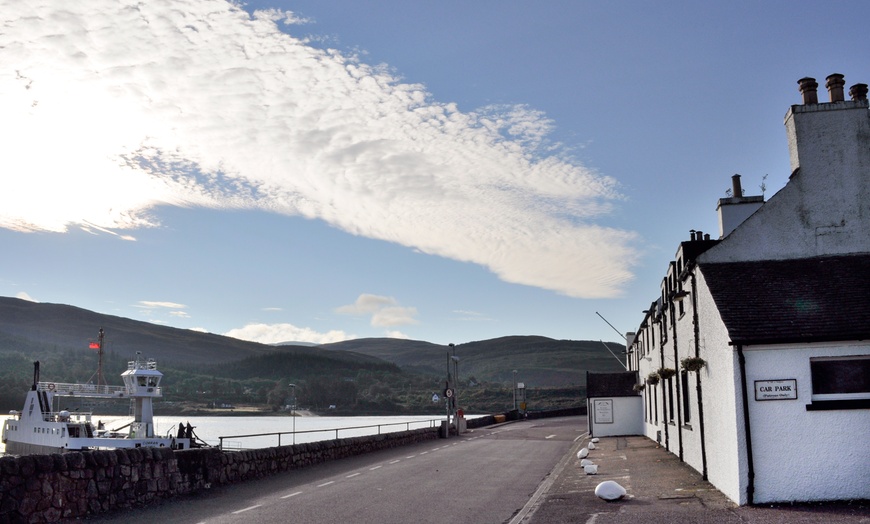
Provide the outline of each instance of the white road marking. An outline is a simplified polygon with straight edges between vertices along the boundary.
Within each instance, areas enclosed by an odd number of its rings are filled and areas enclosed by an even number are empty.
[[[420,455],[424,455],[430,453],[427,451],[423,451],[425,452],[421,452]]]
[[[325,483],[317,485],[318,488],[327,486],[331,484],[335,483],[335,481],[330,481]]]
[[[546,439],[550,439],[555,437],[558,435],[552,434],[554,435],[550,435],[546,437],[544,438]]]
[[[262,505],[256,505],[232,512],[234,514],[239,514],[247,511],[252,510],[261,506]]]
[[[346,478],[351,478],[360,475],[360,473],[358,472],[356,473],[350,474],[345,477]]]
[[[285,499],[293,497],[301,494],[303,492],[299,491],[280,497],[281,499]]]
[[[379,466],[375,466],[371,468],[368,469],[371,471],[373,471],[382,467],[381,465],[377,465]]]
[[[388,463],[390,464],[394,464],[400,462],[400,459],[395,460]]]
[[[413,455],[405,457],[405,459],[410,459],[415,458],[416,455]]]

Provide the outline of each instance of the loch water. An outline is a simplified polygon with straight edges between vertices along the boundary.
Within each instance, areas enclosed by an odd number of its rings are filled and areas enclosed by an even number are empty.
[[[436,415],[416,416],[365,416],[343,417],[321,416],[198,416],[192,417],[155,415],[154,419],[158,435],[177,434],[179,424],[190,424],[195,434],[209,445],[219,445],[222,436],[225,449],[251,449],[352,437],[438,426],[443,418]],[[107,429],[117,429],[130,421],[130,417],[104,416],[93,414],[92,421],[95,427],[101,420]],[[243,435],[252,435],[283,432],[281,436],[276,435],[252,437],[239,437]],[[9,415],[0,416],[0,424],[4,423]],[[5,446],[0,442],[0,455],[5,451]]]

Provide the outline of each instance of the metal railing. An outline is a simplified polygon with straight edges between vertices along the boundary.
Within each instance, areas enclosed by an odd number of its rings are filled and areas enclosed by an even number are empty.
[[[224,439],[234,439],[253,438],[277,436],[277,445],[282,446],[282,436],[290,434],[293,438],[294,445],[296,435],[320,433],[334,433],[334,438],[338,439],[341,432],[377,428],[377,433],[367,433],[381,435],[382,429],[392,426],[405,426],[405,431],[410,431],[412,425],[418,426],[413,429],[440,427],[443,419],[429,419],[427,420],[417,420],[411,421],[376,424],[361,426],[354,426],[296,431],[275,432],[255,434],[219,436],[219,449],[223,450],[228,448],[224,443]],[[229,449],[237,451],[254,448],[242,448],[240,443],[234,443]],[[391,432],[402,431],[398,429]],[[326,438],[317,440],[328,440]]]
[[[39,382],[37,385],[37,391],[47,391],[59,396],[75,396],[93,398],[104,398],[115,397],[120,398],[125,396],[127,392],[126,387],[122,386],[114,386],[86,384],[57,383],[51,382]]]

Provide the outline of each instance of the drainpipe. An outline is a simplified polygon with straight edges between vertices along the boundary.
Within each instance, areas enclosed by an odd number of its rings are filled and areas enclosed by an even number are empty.
[[[755,479],[752,448],[751,431],[749,409],[747,381],[746,378],[746,368],[745,357],[743,351],[743,346],[740,344],[736,344],[739,362],[741,383],[743,392],[742,398],[744,421],[744,428],[747,450],[747,465],[748,483],[746,493],[748,505],[753,505],[754,493],[754,477]]]
[[[682,462],[684,457],[683,446],[682,420],[681,405],[682,407],[681,396],[682,392],[680,384],[679,359],[677,338],[675,333],[673,346],[674,352],[675,370],[676,372],[674,376],[675,380],[675,391],[677,399],[676,405],[677,417],[676,421],[678,433],[678,455],[681,462]]]
[[[660,377],[660,381],[662,392],[662,407],[663,421],[665,432],[665,448],[670,451],[669,441],[668,416],[668,402],[667,404],[668,397],[665,393],[666,384],[666,380]],[[675,308],[672,300],[669,300],[671,312],[671,321],[673,336],[673,342],[676,347],[677,341],[677,332],[675,326]],[[665,356],[664,351],[664,344],[660,344],[660,367],[664,368],[664,360]]]
[[[700,442],[702,458],[702,476],[703,480],[708,480],[706,444],[701,379],[700,370],[695,373],[696,379],[696,391],[698,406],[700,437]],[[690,274],[691,280],[694,333],[695,357],[700,359],[700,332],[698,310],[697,305],[697,281],[694,271]]]

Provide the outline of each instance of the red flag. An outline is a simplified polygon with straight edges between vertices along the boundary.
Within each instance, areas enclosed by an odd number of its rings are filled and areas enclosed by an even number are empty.
[[[92,349],[100,349],[100,346],[98,342],[90,342],[89,344],[89,348]]]

